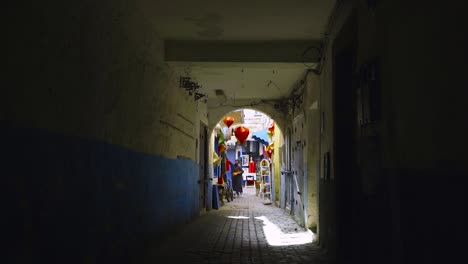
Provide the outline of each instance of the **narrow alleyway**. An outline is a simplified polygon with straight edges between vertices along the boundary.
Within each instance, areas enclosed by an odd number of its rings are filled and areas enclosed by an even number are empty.
[[[272,205],[264,205],[261,198],[255,196],[255,188],[244,188],[244,194],[230,203],[226,203],[218,210],[212,210],[181,229],[158,248],[153,251],[146,261],[148,263],[156,263],[162,259],[174,259],[186,261],[190,263],[286,263],[290,264],[301,263],[330,263],[325,259],[325,255],[318,246],[312,243],[313,234],[303,229],[283,210]]]

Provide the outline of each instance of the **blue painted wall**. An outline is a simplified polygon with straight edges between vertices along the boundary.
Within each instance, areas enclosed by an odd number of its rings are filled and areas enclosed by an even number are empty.
[[[14,262],[55,263],[75,262],[82,263],[86,260],[94,259],[99,262],[112,260],[114,264],[128,262],[134,251],[142,248],[147,239],[155,240],[165,236],[169,230],[189,221],[198,214],[199,206],[198,165],[192,160],[169,159],[159,156],[139,153],[126,148],[105,143],[100,141],[61,135],[37,129],[27,129],[0,122],[1,150],[0,158],[4,192],[8,196],[5,216],[8,224],[4,226],[7,232],[5,237],[10,244],[10,253],[16,258]]]
[[[226,152],[227,154],[227,158],[234,164],[235,164],[236,156],[235,149],[227,149]]]

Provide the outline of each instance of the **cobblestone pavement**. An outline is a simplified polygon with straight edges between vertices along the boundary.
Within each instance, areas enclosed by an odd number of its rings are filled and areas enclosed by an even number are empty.
[[[199,217],[181,229],[158,248],[152,251],[147,263],[158,263],[165,258],[190,263],[286,263],[290,264],[301,263],[328,263],[323,253],[318,246],[310,242],[312,238],[312,233],[303,229],[283,210],[271,205],[264,205],[263,200],[255,195],[255,189],[249,188],[244,188],[244,194],[240,197],[229,203],[225,201],[224,205],[218,210],[214,209]],[[297,244],[301,240],[308,239],[309,243]]]

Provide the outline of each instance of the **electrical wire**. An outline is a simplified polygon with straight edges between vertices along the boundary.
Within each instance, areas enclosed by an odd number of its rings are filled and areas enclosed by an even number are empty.
[[[319,62],[316,69],[313,70],[315,73],[320,75],[322,71],[324,63],[326,59],[326,53],[329,48],[330,38],[331,33],[333,29],[335,26],[337,18],[339,14],[342,10],[345,1],[343,0],[337,0],[329,17],[327,23],[325,32],[320,42],[320,44],[321,54]]]
[[[281,88],[272,80],[268,80],[268,82],[267,87],[268,87],[272,84],[278,89],[280,96],[282,93]]]
[[[262,104],[260,103],[262,102],[257,102],[253,101],[253,102],[246,104],[234,105],[236,104],[220,104],[216,106],[212,107],[209,108],[212,109],[218,109],[224,107],[233,107],[237,108],[250,107],[258,105]]]

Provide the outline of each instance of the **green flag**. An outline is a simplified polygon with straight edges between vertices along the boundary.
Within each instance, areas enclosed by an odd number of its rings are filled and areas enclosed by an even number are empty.
[[[218,144],[223,144],[221,143],[225,142],[225,137],[222,129],[220,129],[219,139],[218,140]]]

